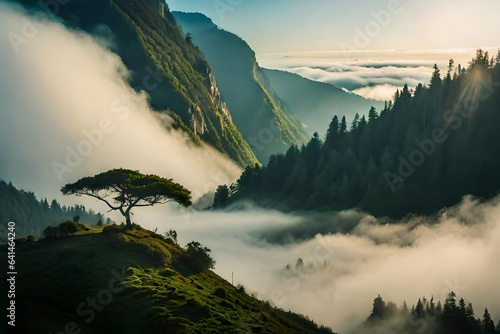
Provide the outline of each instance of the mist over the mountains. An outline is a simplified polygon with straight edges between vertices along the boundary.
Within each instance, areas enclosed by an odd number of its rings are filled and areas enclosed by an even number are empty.
[[[263,67],[283,70],[295,73],[310,79],[331,84],[371,100],[381,101],[392,100],[397,89],[401,89],[406,83],[410,87],[416,87],[419,83],[428,84],[432,73],[432,68],[435,63],[441,68],[441,72],[445,74],[449,59],[455,59],[455,65],[461,64],[466,67],[475,50],[462,50],[436,51],[374,51],[354,50],[350,52],[329,52],[277,54],[265,54],[258,57],[260,63]]]
[[[223,183],[229,183],[239,175],[240,170],[235,164],[212,148],[193,144],[186,134],[169,128],[170,118],[164,115],[158,118],[150,109],[147,95],[133,90],[127,83],[128,70],[124,66],[119,57],[107,50],[105,44],[82,32],[68,30],[60,23],[38,21],[19,8],[0,2],[0,35],[7,37],[0,39],[0,178],[12,182],[18,187],[35,191],[39,196],[58,197],[60,188],[66,183],[113,168],[130,168],[171,178],[192,190],[195,198]],[[156,78],[152,69],[151,75],[144,78],[143,83],[154,87]]]
[[[410,308],[420,297],[434,298],[443,302],[449,292],[455,291],[458,297],[474,303],[478,317],[487,306],[496,322],[500,317],[499,285],[500,273],[497,260],[500,255],[500,197],[484,203],[467,196],[460,204],[431,217],[414,217],[389,224],[362,213],[350,211],[312,216],[298,216],[250,208],[244,212],[211,212],[183,214],[166,218],[160,215],[140,220],[149,221],[148,228],[158,227],[162,231],[172,228],[177,230],[181,245],[195,239],[210,248],[216,261],[216,272],[231,282],[231,273],[234,272],[234,284],[241,283],[249,290],[257,292],[260,298],[272,301],[280,307],[306,314],[319,323],[331,326],[340,333],[358,333],[356,326],[366,320],[371,310],[373,298],[380,294],[387,301],[394,301],[400,306],[406,301]],[[302,241],[291,236],[274,242],[277,231],[285,235],[294,230],[307,230],[307,225],[317,227],[319,220],[324,230],[349,229],[350,233],[327,233]],[[290,269],[285,269],[286,264],[291,264]],[[301,257],[303,264],[297,262]]]
[[[221,212],[175,211],[163,208],[135,212],[134,221],[145,227],[163,232],[170,229],[178,230],[180,245],[195,240],[212,249],[212,255],[217,262],[215,271],[228,280],[243,284],[250,291],[282,308],[302,313],[341,333],[359,333],[356,327],[368,317],[373,299],[380,293],[385,300],[411,304],[424,295],[443,301],[450,291],[474,303],[478,313],[487,306],[495,320],[500,319],[500,270],[497,263],[500,253],[500,197],[484,202],[468,197],[463,202],[432,217],[415,216],[399,222],[387,222],[357,211],[308,215],[295,215],[259,209],[249,205],[245,210]],[[126,82],[128,73],[119,58],[86,34],[68,30],[58,23],[39,24],[19,10],[0,2],[0,34],[7,37],[0,40],[0,177],[20,187],[36,191],[41,196],[58,197],[60,187],[81,177],[119,167],[135,169],[171,178],[192,190],[195,197],[237,177],[241,170],[212,148],[195,146],[181,133],[168,128],[171,121],[166,115],[160,120],[151,112],[146,94],[135,92]],[[430,64],[367,62],[340,66],[328,64],[297,63],[303,73],[380,100],[396,87],[428,80]],[[155,76],[152,72],[146,83],[154,85]],[[380,76],[373,75],[372,71],[380,71]]]

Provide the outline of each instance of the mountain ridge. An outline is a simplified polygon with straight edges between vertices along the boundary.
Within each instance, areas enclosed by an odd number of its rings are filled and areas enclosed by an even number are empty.
[[[331,84],[316,81],[306,78],[294,73],[278,70],[264,68],[263,71],[270,80],[270,84],[286,105],[288,111],[305,124],[309,134],[312,135],[315,131],[321,134],[326,133],[329,124],[333,116],[336,115],[340,118],[345,117],[349,123],[354,119],[356,112],[361,116],[368,113],[369,109],[373,106],[380,110],[383,106],[383,103],[366,99],[355,94],[346,92],[339,88]]]
[[[220,91],[224,100],[232,113],[235,123],[247,140],[261,162],[265,161],[272,153],[283,152],[291,145],[300,145],[306,142],[306,134],[300,122],[286,112],[279,97],[268,83],[268,79],[258,64],[255,53],[247,43],[238,36],[219,27],[208,17],[199,13],[173,12],[173,15],[182,28],[188,39],[203,51],[219,84]]]

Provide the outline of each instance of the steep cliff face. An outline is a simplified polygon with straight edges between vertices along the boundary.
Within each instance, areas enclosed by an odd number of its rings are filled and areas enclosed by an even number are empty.
[[[60,6],[53,13],[60,17],[67,26],[84,30],[91,34],[101,34],[103,25],[107,32],[105,37],[110,40],[111,49],[118,54],[131,72],[130,83],[136,90],[144,90],[149,94],[152,107],[159,112],[167,111],[178,115],[179,127],[188,128],[194,138],[210,144],[222,152],[227,153],[230,157],[241,165],[253,164],[257,161],[250,147],[236,127],[228,110],[220,97],[215,79],[211,74],[211,70],[202,53],[184,37],[165,3],[160,0],[74,0]],[[28,5],[35,10],[43,10],[36,0],[19,0],[20,3]]]
[[[305,131],[300,123],[286,111],[279,97],[273,90],[267,77],[258,64],[254,52],[246,42],[234,34],[220,29],[207,17],[198,13],[192,13],[172,12],[175,18],[181,26],[185,34],[189,34],[189,39],[203,51],[218,81],[221,94],[233,116],[235,123],[249,143],[259,159],[263,162],[267,162],[271,154],[285,151],[293,144],[301,144],[307,141]]]

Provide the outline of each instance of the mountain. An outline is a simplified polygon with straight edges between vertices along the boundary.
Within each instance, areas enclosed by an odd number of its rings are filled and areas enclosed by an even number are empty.
[[[360,208],[374,215],[398,218],[411,214],[432,214],[446,207],[457,204],[466,194],[485,199],[497,195],[500,190],[500,157],[498,153],[500,146],[498,105],[500,105],[500,51],[495,58],[490,59],[487,52],[478,49],[476,57],[469,64],[468,68],[458,68],[455,73],[450,72],[443,78],[436,66],[429,86],[418,85],[414,92],[405,86],[379,115],[374,109],[369,111],[368,120],[364,116],[348,133],[347,124],[340,122],[337,116],[331,120],[324,143],[316,134],[304,148],[292,147],[284,154],[272,155],[266,167],[246,168],[233,190],[232,202],[241,199],[251,199],[262,205],[290,210],[340,210]]]
[[[280,99],[273,90],[266,75],[259,66],[254,52],[246,42],[239,37],[216,26],[209,18],[202,14],[194,13],[173,12],[174,17],[192,42],[204,53],[212,69],[222,96],[233,116],[235,123],[258,157],[262,162],[266,161],[272,153],[283,152],[292,144],[299,145],[306,142],[307,138],[304,130],[299,121],[287,113]]]
[[[341,119],[344,115],[349,123],[353,120],[356,113],[360,115],[366,114],[372,105],[379,110],[383,107],[383,103],[376,101],[372,101],[351,93],[346,92],[330,84],[314,81],[295,74],[283,71],[267,69],[263,69],[264,74],[269,78],[270,84],[278,95],[283,100],[288,111],[301,121],[306,127],[310,135],[316,132],[321,133],[325,133],[333,116],[336,115]]]
[[[7,183],[0,179],[0,241],[6,241],[8,232],[6,228],[8,222],[19,222],[16,227],[16,237],[26,236],[30,234],[36,237],[41,237],[43,231],[46,227],[72,218],[78,216],[81,222],[87,224],[95,224],[104,219],[102,214],[93,212],[91,209],[87,211],[85,207],[81,205],[76,205],[72,207],[61,206],[55,199],[50,202],[46,199],[38,200],[33,192],[21,190],[19,190],[10,183]]]
[[[103,228],[88,226],[86,233],[57,238],[16,244],[16,269],[19,274],[15,283],[16,333],[116,333],[132,334],[141,333],[291,333],[333,333],[327,328],[319,326],[302,316],[276,308],[247,294],[242,286],[235,287],[210,270],[193,267],[193,262],[183,260],[188,253],[194,259],[202,259],[208,251],[195,242],[186,250],[178,246],[173,240],[140,228],[124,229],[115,225],[109,225]],[[4,244],[0,249],[3,258],[7,258],[7,248]],[[8,291],[5,278],[0,285],[3,291]]]
[[[224,152],[241,165],[253,164],[257,160],[249,146],[235,126],[230,112],[222,101],[212,71],[202,53],[186,40],[171,14],[166,4],[161,0],[72,0],[56,6],[41,6],[38,0],[18,0],[33,12],[54,14],[66,25],[75,29],[80,29],[106,42],[112,50],[118,54],[131,73],[130,84],[137,90],[144,90],[149,94],[152,107],[160,112],[167,113],[176,121],[175,127],[187,130],[195,141],[201,140],[212,145],[220,151]]]

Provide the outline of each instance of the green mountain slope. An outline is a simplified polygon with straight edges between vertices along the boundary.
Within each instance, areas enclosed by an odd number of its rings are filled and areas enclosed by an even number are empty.
[[[372,105],[379,110],[383,107],[383,103],[369,100],[354,94],[348,93],[330,84],[314,81],[292,73],[277,70],[263,69],[263,71],[270,81],[271,86],[284,102],[288,110],[304,124],[310,135],[316,132],[321,133],[326,133],[329,124],[333,116],[338,115],[340,120],[344,115],[350,124],[356,113],[360,115],[367,114]]]
[[[110,40],[112,50],[119,55],[132,74],[130,81],[131,85],[138,90],[144,90],[151,96],[151,104],[156,110],[173,114],[178,127],[188,128],[195,139],[200,139],[212,145],[229,156],[242,165],[255,163],[256,159],[249,146],[233,123],[230,112],[221,101],[216,84],[209,67],[202,53],[185,39],[164,2],[159,0],[73,0],[58,6],[54,14],[60,17],[67,26],[84,30],[93,35]],[[28,5],[32,11],[39,12],[43,10],[36,0],[19,0],[21,4]]]
[[[303,144],[306,140],[305,131],[300,123],[286,112],[279,98],[272,89],[265,74],[256,62],[255,53],[246,42],[239,37],[218,27],[207,17],[202,14],[174,12],[172,13],[192,42],[200,48],[206,56],[216,78],[222,96],[233,116],[236,125],[261,161],[265,162],[272,153],[283,152],[292,144]]]
[[[92,233],[18,244],[16,250],[16,267],[18,274],[16,282],[16,333],[64,333],[77,332],[98,334],[103,333],[235,333],[331,333],[329,329],[319,327],[304,317],[277,309],[246,294],[243,289],[234,287],[211,271],[192,273],[177,260],[185,251],[171,240],[139,228],[120,231],[117,226],[114,231],[101,232],[92,227]],[[6,257],[6,247],[0,247],[2,258]],[[6,291],[5,280],[0,283],[2,291]]]

